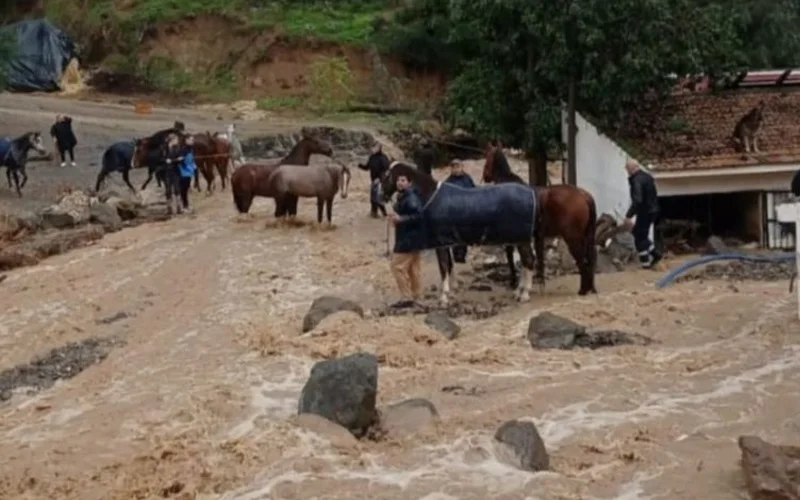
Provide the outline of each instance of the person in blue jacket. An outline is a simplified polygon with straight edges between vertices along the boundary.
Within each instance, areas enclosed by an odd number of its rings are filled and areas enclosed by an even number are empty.
[[[389,222],[395,226],[395,242],[391,264],[391,269],[403,300],[393,305],[397,307],[412,307],[422,298],[421,264],[421,252],[425,249],[426,239],[423,217],[423,204],[419,195],[409,179],[401,174],[396,181],[398,196],[394,209],[394,213],[389,216]]]
[[[183,158],[180,167],[180,195],[183,208],[188,212],[192,211],[189,206],[188,195],[191,186],[191,182],[197,169],[196,163],[193,150],[194,137],[190,135],[186,139],[186,145],[181,155]]]
[[[472,178],[464,171],[462,162],[458,158],[451,161],[450,170],[450,175],[446,178],[445,182],[464,188],[475,188],[475,184]],[[458,263],[465,263],[467,254],[467,245],[460,245],[452,247],[453,260]]]

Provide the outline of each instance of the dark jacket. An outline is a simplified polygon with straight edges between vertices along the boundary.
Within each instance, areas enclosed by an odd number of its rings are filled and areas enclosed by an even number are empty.
[[[422,146],[417,149],[414,156],[414,160],[419,169],[430,175],[431,174],[435,159],[435,149],[429,145],[427,146]]]
[[[370,155],[367,161],[366,165],[362,164],[357,165],[360,169],[369,171],[370,175],[370,180],[371,182],[381,178],[390,165],[390,160],[383,152],[379,152]]]
[[[631,205],[626,214],[627,219],[633,217],[634,215],[643,214],[653,215],[659,212],[658,196],[655,182],[650,174],[642,170],[638,170],[634,174],[629,176],[628,180],[630,188]]]
[[[149,141],[151,144],[150,148],[151,150],[163,147],[168,136],[173,133],[178,134],[183,134],[182,130],[174,128],[169,128],[157,132],[150,136]]]
[[[461,187],[466,188],[474,188],[475,186],[473,179],[467,174],[466,173],[459,175],[449,175],[445,182]]]
[[[51,128],[50,133],[51,137],[54,137],[59,147],[63,149],[67,149],[75,147],[77,144],[77,140],[72,128],[72,118],[67,117],[63,120],[55,123]]]
[[[798,170],[794,175],[794,176],[791,183],[791,191],[794,196],[796,196],[800,197],[800,170]]]
[[[409,253],[418,252],[424,250],[426,245],[426,239],[424,225],[422,216],[423,208],[423,204],[416,190],[412,187],[398,195],[398,200],[394,207],[394,211],[401,217],[396,226],[394,253]]]

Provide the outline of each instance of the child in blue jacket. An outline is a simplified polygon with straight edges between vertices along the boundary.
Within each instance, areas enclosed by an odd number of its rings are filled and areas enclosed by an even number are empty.
[[[183,160],[180,165],[180,195],[183,206],[185,210],[190,211],[188,199],[188,193],[190,189],[192,180],[197,170],[193,149],[193,137],[189,136],[186,140],[186,147],[182,155],[183,156]]]

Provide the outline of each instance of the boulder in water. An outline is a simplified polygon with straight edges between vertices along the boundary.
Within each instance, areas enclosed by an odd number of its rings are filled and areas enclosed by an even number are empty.
[[[771,444],[755,436],[741,436],[738,441],[742,456],[741,463],[748,489],[752,498],[756,500],[800,500],[800,455],[800,446],[779,446]]]
[[[441,333],[449,340],[454,340],[459,334],[461,330],[460,326],[451,320],[448,316],[446,312],[440,311],[435,311],[428,314],[424,319],[425,324]]]
[[[430,424],[439,417],[438,411],[432,402],[421,398],[413,398],[389,406],[381,411],[380,418],[380,426],[382,431],[390,438],[400,438],[416,432]]]
[[[362,437],[379,420],[376,406],[378,375],[378,360],[373,354],[358,353],[341,358],[322,361],[315,364],[312,369],[309,378],[301,392],[297,414],[308,413],[319,415],[346,428],[357,437]]]
[[[531,471],[541,471],[549,469],[549,457],[542,439],[533,423],[525,421],[512,420],[504,423],[496,432],[494,438],[495,450],[499,460],[522,470]]]
[[[344,311],[350,311],[355,313],[362,317],[364,316],[363,308],[359,305],[352,301],[333,296],[323,296],[314,300],[305,316],[303,321],[302,332],[305,333],[313,329],[326,317],[337,312]]]

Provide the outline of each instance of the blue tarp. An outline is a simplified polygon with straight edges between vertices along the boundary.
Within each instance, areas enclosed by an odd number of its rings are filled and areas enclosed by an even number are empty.
[[[3,33],[11,33],[16,39],[15,51],[7,69],[7,87],[14,91],[55,91],[60,90],[60,80],[70,60],[76,56],[76,47],[71,38],[65,33],[45,19],[20,21],[2,28]]]

